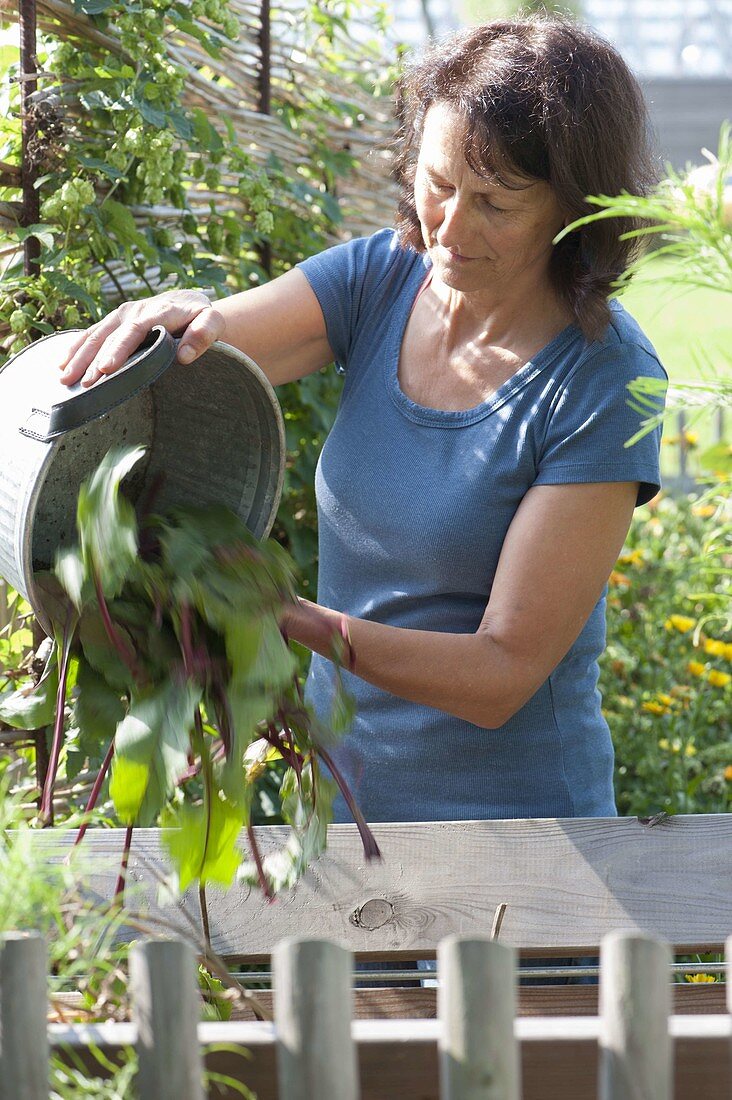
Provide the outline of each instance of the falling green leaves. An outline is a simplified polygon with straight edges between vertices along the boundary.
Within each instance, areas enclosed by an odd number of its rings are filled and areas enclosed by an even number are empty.
[[[65,742],[68,773],[80,770],[82,759],[101,768],[95,788],[98,793],[111,758],[109,792],[119,821],[126,826],[164,825],[164,839],[180,888],[209,883],[231,886],[243,861],[240,838],[246,828],[251,846],[256,845],[250,814],[258,786],[272,766],[286,764],[281,813],[292,829],[286,847],[261,859],[255,849],[242,874],[251,875],[269,894],[292,886],[325,847],[335,785],[321,774],[318,757],[346,730],[353,710],[338,682],[333,730],[324,730],[301,697],[294,656],[278,625],[287,605],[296,598],[292,563],[277,543],[258,543],[237,515],[222,506],[176,508],[164,516],[137,512],[122,490],[124,481],[145,456],[142,446],[112,449],[80,491],[77,512],[79,544],[57,554],[55,573],[41,579],[54,625],[68,681],[63,683],[55,653],[38,685],[23,688],[0,699],[0,718],[28,730],[56,723],[51,766],[44,791],[44,809],[49,822],[64,719],[69,719]],[[361,819],[368,855],[379,852]]]
[[[153,825],[175,788],[186,767],[190,743],[190,730],[194,711],[201,699],[201,688],[191,682],[173,680],[154,687],[145,689],[132,697],[127,713],[116,729],[115,754],[110,785],[110,792],[119,818],[124,824]]]

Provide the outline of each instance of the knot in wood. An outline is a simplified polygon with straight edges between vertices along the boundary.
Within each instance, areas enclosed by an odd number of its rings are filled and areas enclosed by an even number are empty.
[[[374,930],[384,925],[394,918],[394,906],[385,899],[370,899],[351,914],[350,920],[355,926],[369,930]]]

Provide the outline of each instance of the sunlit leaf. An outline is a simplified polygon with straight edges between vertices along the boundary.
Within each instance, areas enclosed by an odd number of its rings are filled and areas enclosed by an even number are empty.
[[[117,729],[110,793],[121,821],[125,824],[152,825],[173,791],[177,781],[187,766],[194,709],[200,703],[201,689],[189,681],[179,683],[171,682],[141,691],[133,697],[128,712]]]
[[[0,699],[0,719],[13,728],[28,730],[40,729],[53,723],[56,709],[56,699],[59,681],[58,661],[55,649],[49,658],[42,676],[37,685],[29,683]]]
[[[80,489],[77,508],[77,522],[84,564],[98,578],[105,596],[109,599],[119,594],[138,557],[137,523],[133,506],[119,494],[120,484],[130,471],[144,457],[144,447],[113,448],[106,455],[88,482],[84,483]]]
[[[192,882],[209,883],[227,887],[233,883],[242,857],[238,844],[238,838],[246,817],[241,805],[236,805],[215,795],[210,804],[210,817],[208,807],[183,803],[167,808],[161,820],[163,843],[176,869],[180,890],[184,892]]]

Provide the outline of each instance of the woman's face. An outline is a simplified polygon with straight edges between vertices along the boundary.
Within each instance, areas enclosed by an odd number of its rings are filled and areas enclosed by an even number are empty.
[[[452,105],[443,102],[432,105],[426,116],[414,184],[416,206],[425,246],[432,261],[435,275],[447,286],[467,294],[486,290],[504,294],[507,290],[546,284],[553,238],[564,225],[565,220],[551,186],[544,181],[526,182],[518,179],[521,189],[509,189],[476,174],[467,163],[464,155],[466,127],[463,115]]]

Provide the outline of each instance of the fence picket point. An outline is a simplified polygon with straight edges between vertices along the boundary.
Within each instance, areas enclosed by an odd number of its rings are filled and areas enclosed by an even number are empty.
[[[598,1081],[598,1100],[673,1100],[673,1056],[669,1020],[671,1009],[671,989],[669,974],[672,954],[670,945],[650,936],[613,932],[602,939],[599,1000],[600,1014]]]
[[[317,1097],[329,1100],[358,1100],[360,1094],[356,1050],[352,1035],[352,991],[353,957],[350,951],[330,941],[313,939],[287,939],[278,943],[273,952],[274,999],[279,1100],[312,1100]]]
[[[182,939],[161,939],[144,940],[133,945],[130,954],[130,978],[133,1001],[133,1018],[137,1026],[137,1050],[139,1058],[139,1100],[204,1100],[202,1057],[198,1039],[199,1001],[195,979],[196,967],[193,950]]]
[[[486,938],[466,938],[451,936],[441,941],[438,947],[438,970],[440,977],[438,992],[440,1091],[441,1100],[521,1100],[521,1078],[519,1049],[514,1030],[516,1010],[516,953],[514,949]]]
[[[47,1028],[48,995],[47,990],[47,953],[44,938],[37,932],[11,932],[0,936],[0,1100],[49,1100],[49,1046]]]

